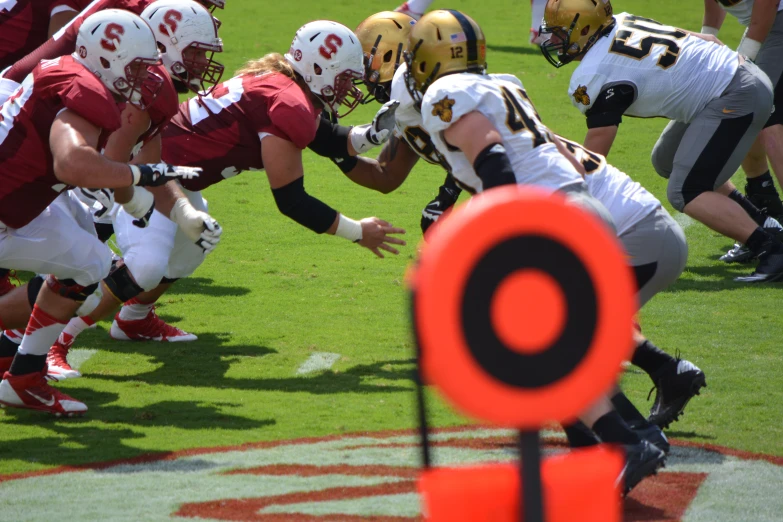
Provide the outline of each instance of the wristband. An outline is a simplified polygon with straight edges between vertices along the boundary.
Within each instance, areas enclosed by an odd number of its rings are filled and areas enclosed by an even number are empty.
[[[701,34],[708,34],[713,36],[717,36],[719,32],[719,28],[717,28],[709,26],[702,26],[701,30]]]
[[[129,164],[128,166],[129,166],[131,173],[132,177],[132,181],[131,185],[136,185],[139,183],[141,176],[141,172],[138,166]]]
[[[356,243],[362,240],[362,228],[361,223],[340,214],[338,220],[338,224],[335,235],[349,240]]]
[[[762,43],[752,39],[748,38],[744,38],[741,42],[737,50],[738,53],[746,57],[752,61],[754,61],[762,45]]]

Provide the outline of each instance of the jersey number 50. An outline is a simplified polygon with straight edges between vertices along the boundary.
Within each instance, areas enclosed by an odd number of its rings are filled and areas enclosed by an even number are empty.
[[[667,69],[676,63],[680,50],[677,40],[684,38],[687,33],[669,26],[665,26],[653,20],[635,16],[627,16],[620,27],[629,29],[618,29],[615,37],[610,48],[610,52],[641,60],[650,54],[654,45],[664,46],[666,50],[658,59],[657,66]],[[634,32],[650,35],[642,38],[639,42],[639,48],[627,44],[627,40],[631,38]],[[644,26],[637,22],[645,23]]]

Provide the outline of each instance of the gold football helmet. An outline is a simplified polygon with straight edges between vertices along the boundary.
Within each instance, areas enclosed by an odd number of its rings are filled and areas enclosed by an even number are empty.
[[[365,58],[365,71],[364,82],[370,93],[381,103],[389,102],[391,84],[395,71],[402,62],[404,53],[407,49],[412,26],[416,23],[415,19],[403,13],[390,11],[385,11],[373,15],[364,20],[357,28],[355,32],[358,37],[363,49]]]
[[[545,9],[543,21],[539,31],[542,36],[548,34],[552,36],[540,44],[541,51],[550,63],[556,67],[561,67],[587,52],[599,37],[614,24],[613,12],[610,0],[548,0]]]
[[[405,77],[407,89],[419,107],[423,94],[433,82],[444,75],[465,72],[483,74],[486,69],[486,45],[484,33],[473,19],[456,10],[435,10],[424,15],[413,27],[410,37],[409,50],[405,57],[407,66]]]

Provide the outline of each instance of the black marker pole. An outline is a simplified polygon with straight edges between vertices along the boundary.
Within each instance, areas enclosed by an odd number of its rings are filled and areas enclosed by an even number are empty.
[[[519,436],[519,444],[521,484],[520,500],[523,506],[520,512],[520,522],[545,522],[543,504],[543,494],[541,478],[541,464],[539,431],[520,431]]]

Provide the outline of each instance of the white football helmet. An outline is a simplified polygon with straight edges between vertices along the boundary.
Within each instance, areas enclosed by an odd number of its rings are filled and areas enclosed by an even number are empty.
[[[345,116],[361,103],[363,95],[353,81],[363,79],[363,51],[359,39],[348,27],[333,21],[321,20],[305,24],[297,32],[285,59],[304,80],[311,90],[324,104],[327,109],[339,117]],[[349,108],[344,114],[336,114],[341,105]]]
[[[73,57],[96,75],[110,91],[118,95],[126,101],[143,110],[152,104],[163,83],[163,78],[149,71],[148,66],[160,64],[160,57],[153,32],[144,20],[129,11],[114,9],[105,9],[87,17],[78,32]]]
[[[218,36],[218,31],[214,18],[202,5],[192,0],[159,0],[149,5],[140,15],[147,22],[154,32],[162,58],[163,63],[173,78],[181,81],[191,90],[201,95],[208,95],[220,81],[225,67],[214,59],[214,52],[222,52],[222,41]]]

